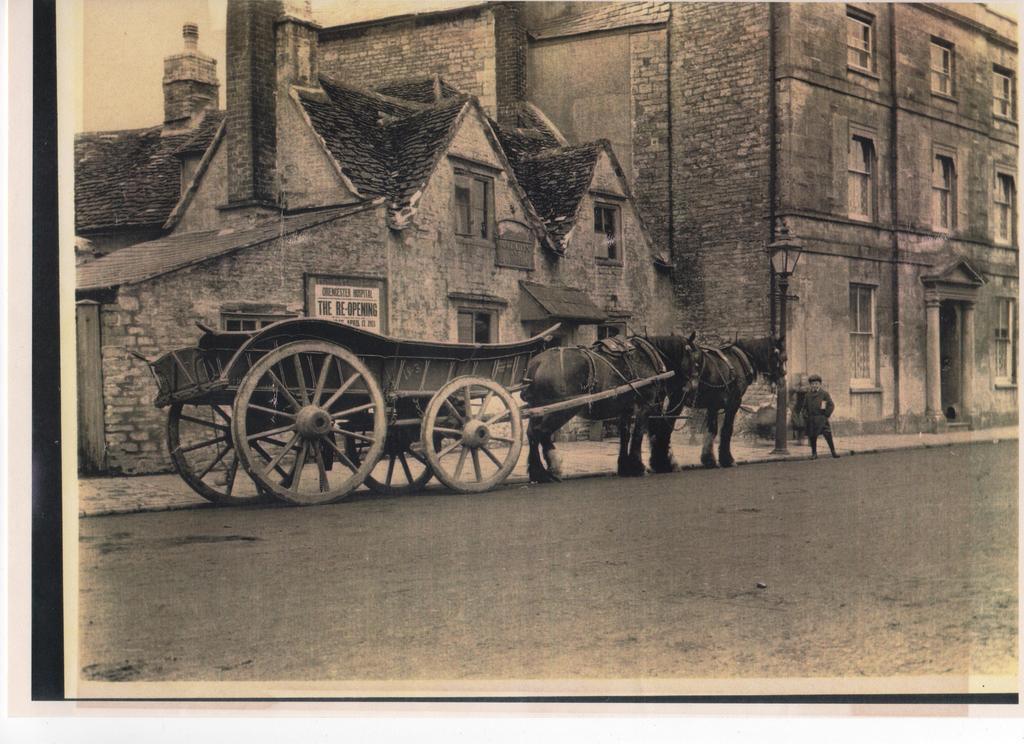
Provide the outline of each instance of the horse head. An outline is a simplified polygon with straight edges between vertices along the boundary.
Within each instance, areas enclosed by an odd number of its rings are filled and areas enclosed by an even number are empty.
[[[769,379],[772,384],[777,384],[784,378],[786,371],[785,365],[787,360],[787,356],[782,339],[773,333],[770,338],[770,369],[768,375]]]

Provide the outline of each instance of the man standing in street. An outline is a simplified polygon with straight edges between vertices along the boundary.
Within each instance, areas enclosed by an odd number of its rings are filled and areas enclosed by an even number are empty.
[[[811,449],[811,459],[817,459],[817,439],[819,435],[823,435],[829,447],[833,458],[839,458],[834,445],[829,419],[835,408],[834,403],[829,393],[822,387],[820,375],[813,374],[808,378],[809,388],[805,395],[803,412]]]

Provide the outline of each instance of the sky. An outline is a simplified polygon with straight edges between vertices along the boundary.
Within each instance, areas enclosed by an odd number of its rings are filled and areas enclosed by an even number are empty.
[[[226,62],[225,55],[226,0],[81,0],[82,57],[81,76],[82,93],[75,131],[93,131],[140,128],[156,125],[163,122],[163,97],[162,82],[164,57],[184,50],[181,28],[185,22],[197,22],[199,29],[199,50],[216,58],[221,87],[221,108],[224,108]],[[313,18],[318,24],[328,26],[399,14],[472,4],[478,0],[313,0]]]

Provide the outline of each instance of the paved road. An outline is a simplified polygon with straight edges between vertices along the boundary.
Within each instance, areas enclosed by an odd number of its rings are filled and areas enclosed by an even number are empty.
[[[521,486],[479,495],[437,493],[397,498],[376,497],[327,507],[218,509],[98,517],[80,520],[81,666],[84,680],[436,679],[647,678],[1015,674],[1017,611],[1017,450],[1014,442],[678,473],[633,480],[597,478],[544,486]]]

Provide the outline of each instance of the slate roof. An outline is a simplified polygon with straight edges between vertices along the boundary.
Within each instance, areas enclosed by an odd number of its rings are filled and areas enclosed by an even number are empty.
[[[197,130],[163,137],[161,126],[144,129],[76,134],[74,146],[75,168],[75,233],[118,227],[161,227],[181,195],[180,154],[186,152],[202,152],[210,144],[224,116],[221,111],[208,111]]]
[[[629,2],[627,3],[612,3],[590,11],[557,19],[531,30],[531,35],[536,39],[553,38],[595,32],[613,30],[643,25],[651,25],[665,23],[669,20],[670,2]]]
[[[543,320],[549,317],[558,320],[568,320],[598,322],[605,320],[608,314],[599,308],[583,290],[564,287],[543,285],[520,280],[520,286],[524,293],[537,304],[532,307],[525,302],[521,308],[521,320]]]
[[[454,125],[469,99],[463,96],[444,100],[430,107],[404,106],[398,102],[322,78],[321,83],[328,99],[311,92],[299,92],[299,98],[315,130],[345,175],[362,194],[386,197],[392,210],[399,211],[415,201],[414,197],[428,177],[443,149],[454,135]]]
[[[442,99],[461,96],[462,92],[450,85],[442,78],[431,76],[419,78],[392,81],[374,89],[377,93],[391,97],[421,103],[431,104],[437,101],[436,93],[438,88]],[[435,81],[438,85],[435,90]]]
[[[518,180],[543,221],[546,229],[559,251],[565,250],[564,242],[575,221],[580,202],[590,186],[599,153],[605,145],[602,141],[543,150],[537,154],[527,155],[513,162],[513,167]]]
[[[343,218],[372,207],[377,204],[360,203],[288,216],[245,230],[212,230],[172,235],[156,240],[129,246],[77,267],[77,290],[100,289],[139,282],[245,248],[251,247],[328,222]]]

